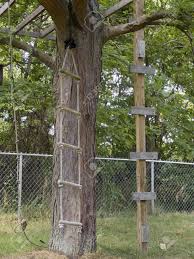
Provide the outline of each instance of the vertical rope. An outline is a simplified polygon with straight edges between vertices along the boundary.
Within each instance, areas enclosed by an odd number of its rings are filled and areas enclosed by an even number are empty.
[[[9,36],[9,54],[10,62],[9,77],[11,82],[10,83],[11,102],[12,106],[14,121],[15,139],[15,145],[17,155],[19,152],[19,147],[18,142],[19,144],[18,135],[17,118],[15,106],[14,91],[15,82],[14,81],[13,64],[13,43],[12,45],[13,37],[11,25],[10,4],[10,2],[8,2],[8,18]]]
[[[82,153],[78,152],[78,183],[81,184],[81,154]],[[77,85],[77,111],[80,112],[80,86],[78,82]],[[78,146],[80,150],[81,146],[81,138],[80,133],[81,135],[80,130],[80,116],[78,119]],[[72,52],[73,51],[71,51],[73,62],[75,69],[76,74],[78,75],[78,70],[75,60],[74,56]]]
[[[60,186],[60,191],[59,189],[60,193],[60,220],[63,220],[63,186]],[[59,142],[62,143],[63,141],[62,132],[63,132],[62,128],[63,124],[62,112],[60,108],[59,113],[60,127],[59,138]],[[60,148],[60,181],[64,180],[63,179],[63,150],[61,146]],[[62,100],[63,93],[63,81],[61,76],[60,78],[60,104],[62,107],[63,99]]]
[[[81,124],[80,117],[78,117],[78,126],[77,124],[78,130],[78,145],[79,149],[78,156],[78,182],[81,186],[81,151],[80,153],[81,145],[81,131],[80,133]],[[77,84],[77,111],[80,112],[80,85],[78,81]],[[78,70],[73,53],[72,51],[71,51],[73,62],[75,69],[76,74],[78,75]],[[81,208],[80,206],[79,213],[79,222],[81,222]]]
[[[17,121],[17,117],[15,105],[14,92],[15,84],[14,80],[13,63],[13,37],[11,23],[10,3],[8,0],[8,19],[9,37],[9,55],[10,63],[9,70],[10,86],[10,90],[11,102],[13,114],[14,127],[15,137],[15,147],[17,155],[17,175],[18,191],[19,193],[19,173],[20,165],[19,146],[18,132]],[[21,220],[21,214],[19,206],[18,209],[18,220]]]
[[[63,104],[63,79],[61,75],[60,76],[60,103],[59,118],[60,122],[59,137],[59,143],[62,144],[63,142],[63,113],[61,109]],[[64,220],[63,215],[63,185],[60,185],[59,188],[60,188],[59,192],[60,206],[60,221],[62,221]],[[61,145],[60,150],[60,181],[63,181],[63,148]],[[68,48],[67,51],[66,51],[62,67],[66,66],[65,65],[68,53]],[[63,225],[59,224],[59,227],[62,228],[63,228]]]

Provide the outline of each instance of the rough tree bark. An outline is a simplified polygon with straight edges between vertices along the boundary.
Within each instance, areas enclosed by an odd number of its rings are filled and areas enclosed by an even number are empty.
[[[92,11],[97,5],[96,1],[92,0],[85,10],[86,6],[83,1],[81,6],[78,2],[81,16],[76,14],[78,11],[73,1],[73,12],[68,11],[68,15],[72,20],[64,20],[64,26],[67,30],[62,29],[56,25],[57,39],[57,58],[56,71],[54,81],[54,85],[56,101],[56,106],[59,105],[60,82],[59,78],[60,76],[59,71],[62,66],[66,50],[65,43],[71,36],[77,45],[73,50],[81,79],[80,84],[80,98],[81,120],[81,146],[82,150],[81,157],[81,180],[82,188],[80,201],[79,196],[79,191],[73,187],[63,187],[63,211],[64,219],[70,221],[79,221],[79,211],[81,207],[81,222],[83,225],[80,235],[79,228],[75,226],[65,226],[63,231],[59,229],[59,222],[60,218],[59,211],[59,189],[58,185],[59,175],[59,149],[56,144],[59,137],[60,120],[59,119],[59,112],[56,111],[56,136],[54,156],[53,198],[52,207],[53,214],[52,217],[52,236],[50,242],[50,249],[62,252],[67,255],[75,255],[95,251],[96,247],[96,213],[95,190],[95,179],[91,177],[91,173],[88,164],[95,156],[95,137],[96,107],[97,103],[96,90],[100,82],[101,68],[101,54],[103,42],[103,31],[101,26],[93,32],[83,27],[84,13]],[[64,180],[78,183],[77,152],[69,149],[63,149],[64,166],[63,175]],[[75,115],[65,113],[63,119],[63,130],[64,142],[69,143],[73,145],[77,145],[77,127]],[[63,98],[65,106],[76,109],[76,82],[69,77],[63,77]],[[72,61],[69,57],[67,61],[67,69],[72,70]],[[86,98],[90,95],[90,101]],[[49,4],[47,0],[46,7]],[[63,9],[67,11],[66,7]]]
[[[81,219],[83,226],[81,234],[81,242],[75,247],[76,240],[79,239],[78,227],[66,226],[63,236],[58,237],[58,233],[59,215],[59,188],[57,183],[59,179],[59,150],[55,144],[54,167],[53,194],[53,230],[50,248],[55,250],[64,252],[65,254],[70,255],[87,251],[94,251],[96,246],[95,233],[96,224],[95,191],[95,179],[90,177],[91,174],[88,164],[91,159],[95,157],[95,133],[96,111],[96,95],[88,102],[86,98],[93,93],[100,82],[101,66],[101,54],[102,38],[99,30],[94,33],[82,33],[75,29],[73,34],[77,47],[74,51],[79,72],[81,78],[80,87],[81,123],[81,146],[82,150],[81,159],[81,181],[82,185],[81,198],[81,204],[79,201],[79,191],[72,187],[67,187],[63,197],[64,211],[64,219],[71,221],[79,221],[79,206],[81,205]],[[78,183],[77,152],[71,150],[63,150],[64,164],[64,170],[63,174],[64,180]],[[75,115],[65,114],[63,120],[63,130],[64,142],[69,143],[73,145],[77,145],[77,127]],[[76,83],[72,79],[67,77],[63,81],[64,102],[66,106],[71,108],[76,109]],[[60,87],[58,71],[64,58],[64,40],[58,38],[57,70],[55,76],[56,105],[59,105],[59,93]],[[56,138],[59,138],[59,112],[56,111]],[[69,69],[72,65],[71,60],[68,60]]]
[[[98,86],[100,82],[101,68],[101,53],[104,42],[111,38],[125,33],[137,31],[152,22],[161,18],[170,17],[165,13],[153,14],[152,18],[145,16],[138,20],[124,25],[112,27],[107,27],[102,24],[94,31],[86,28],[84,24],[86,16],[86,21],[93,21],[101,18],[98,12],[98,2],[95,0],[71,0],[71,7],[66,0],[40,0],[40,2],[47,10],[52,17],[56,27],[57,39],[57,47],[56,70],[54,80],[54,84],[56,103],[56,108],[59,104],[59,98],[60,86],[59,73],[66,51],[64,43],[72,37],[77,47],[73,50],[81,79],[80,86],[81,126],[81,146],[82,150],[81,163],[81,181],[82,187],[81,198],[80,200],[79,191],[72,187],[65,187],[63,193],[63,215],[65,220],[74,221],[79,221],[79,210],[81,207],[81,222],[83,226],[79,234],[79,227],[67,226],[62,230],[59,229],[59,222],[60,218],[59,211],[59,189],[58,185],[59,175],[59,150],[56,144],[59,139],[59,112],[56,111],[56,132],[54,158],[53,195],[52,209],[53,213],[52,218],[52,234],[50,242],[50,249],[62,252],[67,255],[76,255],[95,251],[96,247],[96,221],[95,180],[91,175],[89,163],[95,156],[95,136],[96,116],[97,100],[96,95]],[[63,180],[74,182],[78,182],[77,157],[76,151],[65,149],[63,152],[64,161],[63,168]],[[77,125],[74,116],[69,114],[64,114],[63,123],[64,142],[77,145]],[[63,96],[64,104],[71,108],[76,109],[76,84],[71,78],[63,77]],[[69,70],[72,70],[72,61],[68,58],[67,65]],[[89,19],[90,14],[93,14],[92,20]],[[87,99],[88,95],[90,100]]]

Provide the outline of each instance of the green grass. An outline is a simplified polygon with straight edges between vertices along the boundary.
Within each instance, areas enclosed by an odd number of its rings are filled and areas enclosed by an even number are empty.
[[[39,240],[43,240],[46,243],[48,243],[49,235],[50,233],[49,220],[44,218],[40,219],[31,219],[28,224],[27,230],[26,231],[27,235],[32,242],[38,245],[37,247],[33,245],[28,242],[25,237],[18,224],[16,215],[10,214],[12,215],[6,214],[0,214],[0,256],[10,255],[15,254],[19,254],[32,251],[36,249],[41,249],[38,246],[44,246]]]
[[[194,214],[178,213],[169,213],[149,217],[149,222],[151,230],[150,236],[151,236],[149,252],[147,258],[190,258],[194,258]],[[98,253],[102,255],[107,255],[114,256],[118,258],[146,258],[138,253],[136,242],[136,216],[129,213],[119,215],[110,217],[98,218],[97,221],[97,230]],[[20,254],[32,251],[39,248],[28,243],[23,235],[16,226],[17,225],[16,215],[0,214],[0,256],[14,254]],[[49,219],[45,219],[31,219],[27,229],[27,233],[30,239],[36,244],[41,245],[39,241],[40,239],[46,242],[48,242],[50,230],[49,229]],[[160,243],[164,243],[163,239],[174,240],[175,244],[165,251],[160,249]]]
[[[148,258],[161,258],[161,256],[169,257],[174,258],[194,258],[194,214],[178,213],[171,213],[167,214],[163,214],[156,216],[149,216],[150,232],[150,238]],[[126,215],[118,217],[98,219],[98,250],[103,253],[114,255],[118,257],[127,258],[146,258],[138,253],[136,241],[136,217],[129,214],[128,216]],[[165,251],[160,248],[160,244],[163,243],[164,238],[170,240],[168,241],[174,240],[175,244],[171,247]]]

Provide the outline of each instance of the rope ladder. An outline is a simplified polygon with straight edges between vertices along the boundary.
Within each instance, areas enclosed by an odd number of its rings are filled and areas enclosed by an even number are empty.
[[[78,222],[72,221],[71,221],[64,219],[63,210],[63,190],[65,186],[70,186],[80,190],[82,189],[81,180],[81,154],[80,131],[80,120],[81,116],[80,109],[80,101],[79,97],[80,93],[80,83],[79,85],[80,78],[78,74],[78,71],[74,56],[72,49],[68,47],[66,51],[62,67],[59,78],[60,82],[60,104],[58,107],[60,125],[59,136],[59,142],[57,142],[57,146],[60,150],[59,156],[60,158],[60,176],[58,182],[60,200],[60,212],[59,229],[63,229],[65,225],[77,226],[80,227],[82,226],[81,220],[80,209],[79,212],[79,218]],[[63,168],[64,164],[63,157],[63,150],[64,148],[68,148],[76,151],[77,152],[77,156],[78,162],[77,161],[78,169],[78,183],[71,182],[64,179],[63,178]],[[64,143],[63,140],[63,116],[64,112],[68,112],[75,115],[77,120],[77,139],[78,141],[77,146],[68,143]],[[76,86],[77,84],[77,105],[76,110],[70,108],[66,106],[65,105],[63,101],[63,79],[64,75],[72,78],[72,79],[77,81]],[[75,72],[75,74],[65,69],[65,67],[68,55],[71,55]]]

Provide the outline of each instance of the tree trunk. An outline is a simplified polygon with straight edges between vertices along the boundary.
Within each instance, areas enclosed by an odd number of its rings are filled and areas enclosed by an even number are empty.
[[[81,122],[81,179],[82,189],[81,191],[77,188],[69,186],[63,186],[63,219],[68,221],[79,222],[81,217],[82,228],[75,226],[65,225],[63,229],[59,229],[60,211],[60,199],[58,181],[60,177],[60,172],[59,149],[56,143],[59,141],[60,127],[59,111],[56,110],[56,133],[54,155],[53,197],[52,206],[52,233],[50,243],[50,249],[64,253],[66,255],[76,255],[85,253],[95,251],[96,247],[96,205],[95,182],[95,178],[91,176],[89,164],[95,156],[95,132],[96,120],[97,98],[97,88],[100,83],[101,67],[101,55],[103,36],[102,29],[98,28],[94,33],[87,30],[84,32],[74,28],[72,37],[75,41],[76,47],[73,51],[81,79],[80,84],[80,100]],[[74,150],[63,148],[63,180],[78,183],[78,153]],[[76,116],[64,111],[63,122],[63,142],[78,146],[78,142],[77,129],[78,128]],[[64,42],[70,35],[63,35],[59,32],[57,35],[58,54],[57,52],[57,67],[54,82],[54,87],[57,107],[60,103],[60,73],[58,72],[62,66],[66,50]],[[76,81],[69,77],[64,76],[62,82],[62,91],[64,105],[68,107],[76,110],[77,101],[76,100],[77,90]],[[71,58],[69,57],[66,64],[66,69],[74,72]]]

